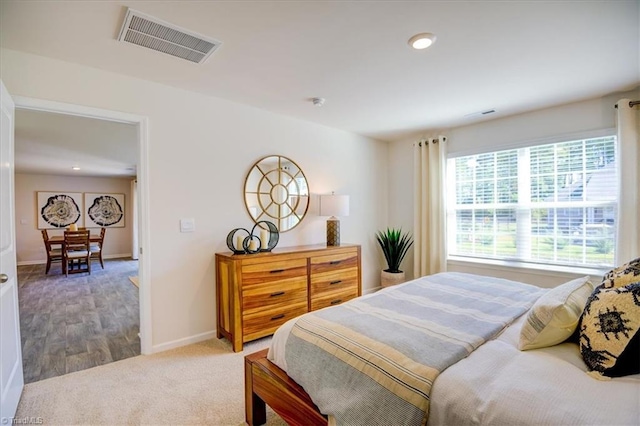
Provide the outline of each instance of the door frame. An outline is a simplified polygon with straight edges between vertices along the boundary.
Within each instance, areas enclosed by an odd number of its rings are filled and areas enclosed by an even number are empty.
[[[16,109],[30,110],[55,113],[103,120],[136,125],[138,141],[138,154],[139,158],[137,166],[138,193],[139,245],[140,249],[138,274],[139,282],[140,328],[141,354],[146,355],[152,353],[152,318],[151,291],[148,282],[151,253],[149,239],[150,235],[149,228],[149,185],[148,172],[149,168],[148,149],[148,129],[149,125],[148,118],[144,116],[111,110],[20,96],[13,96]]]

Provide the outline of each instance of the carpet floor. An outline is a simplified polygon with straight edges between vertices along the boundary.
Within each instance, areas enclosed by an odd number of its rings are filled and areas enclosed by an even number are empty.
[[[244,352],[234,353],[226,340],[215,339],[152,355],[135,357],[85,370],[25,385],[15,418],[40,418],[44,425],[158,425],[162,424],[183,425],[228,425],[235,426],[244,424],[244,356],[268,346],[271,338],[265,338],[245,345]],[[285,426],[285,422],[268,408],[267,426]]]

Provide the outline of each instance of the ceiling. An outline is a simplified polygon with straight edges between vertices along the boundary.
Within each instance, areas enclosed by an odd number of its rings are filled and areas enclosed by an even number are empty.
[[[39,111],[16,109],[15,118],[15,170],[19,173],[27,173],[76,176],[102,176],[117,177],[136,176],[138,157],[138,142],[137,129],[135,125]],[[71,170],[75,166],[79,166],[81,170]]]
[[[431,130],[447,128],[633,89],[640,83],[640,14],[638,1],[359,1],[131,1],[35,2],[2,0],[0,7],[0,40],[2,47],[108,70],[234,101],[263,109],[382,140],[396,140]],[[116,40],[127,6],[224,43],[205,63],[200,65]],[[430,48],[419,52],[408,47],[407,39],[419,32],[435,32],[438,41]],[[313,96],[327,99],[323,107],[312,105]],[[476,113],[492,109],[497,112],[484,116]]]

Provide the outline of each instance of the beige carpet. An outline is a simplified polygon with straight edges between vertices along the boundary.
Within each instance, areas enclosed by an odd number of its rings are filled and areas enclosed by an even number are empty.
[[[246,345],[242,353],[232,353],[230,344],[225,340],[216,339],[148,356],[140,356],[26,385],[18,407],[16,419],[40,417],[45,425],[156,425],[162,424],[183,425],[244,425],[244,355],[268,347],[270,337]],[[285,422],[268,409],[267,426],[285,426]]]
[[[128,276],[129,280],[137,287],[139,287],[139,285],[138,276]]]

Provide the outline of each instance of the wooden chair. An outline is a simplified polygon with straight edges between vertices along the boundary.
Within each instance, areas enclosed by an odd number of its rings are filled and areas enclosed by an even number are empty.
[[[62,262],[63,254],[61,249],[53,249],[51,244],[49,241],[48,231],[45,229],[41,231],[47,255],[47,259],[45,275],[49,272],[52,262]]]
[[[103,254],[103,249],[104,237],[106,232],[106,228],[102,227],[100,233],[100,239],[97,243],[96,241],[90,243],[90,250],[92,254],[92,260],[95,259],[99,260],[103,270],[104,269]]]
[[[86,272],[91,273],[91,255],[89,237],[89,230],[79,230],[77,231],[65,231],[64,235],[63,254],[63,267],[66,277],[70,273],[79,273]]]

